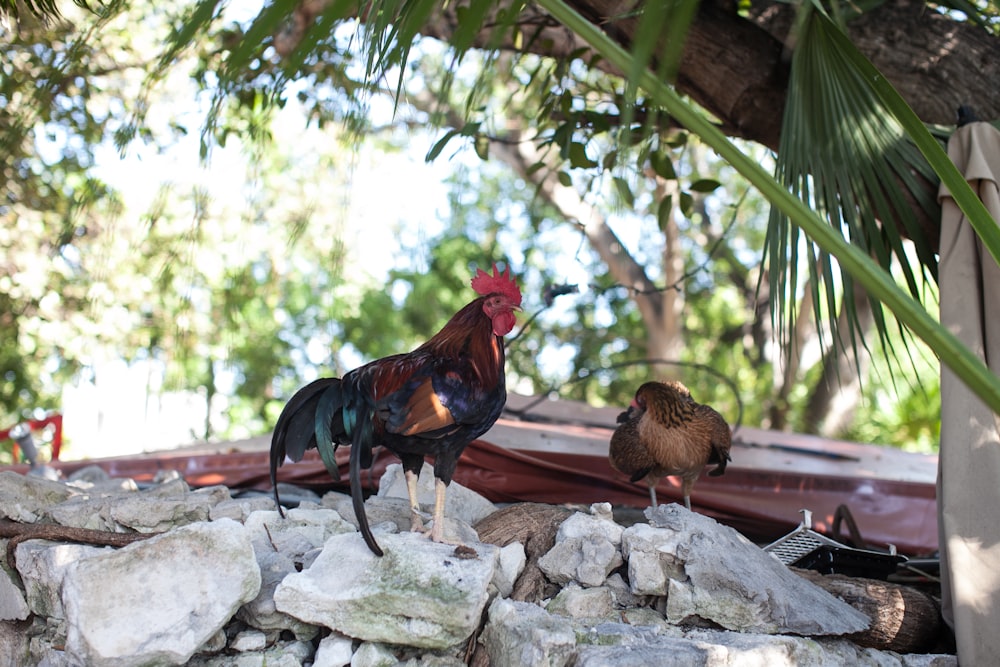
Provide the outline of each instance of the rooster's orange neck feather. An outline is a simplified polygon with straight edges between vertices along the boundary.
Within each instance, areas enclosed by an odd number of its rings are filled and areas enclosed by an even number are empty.
[[[471,302],[457,312],[441,330],[419,348],[420,351],[432,352],[435,356],[455,358],[465,357],[471,359],[478,379],[485,387],[498,382],[503,369],[504,357],[502,342],[493,332],[492,322],[483,310],[484,296]]]

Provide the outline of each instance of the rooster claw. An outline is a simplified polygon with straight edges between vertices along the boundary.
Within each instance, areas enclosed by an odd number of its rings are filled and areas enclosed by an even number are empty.
[[[411,532],[417,532],[426,534],[430,533],[425,527],[424,521],[432,518],[430,514],[423,512],[416,508],[411,508]]]

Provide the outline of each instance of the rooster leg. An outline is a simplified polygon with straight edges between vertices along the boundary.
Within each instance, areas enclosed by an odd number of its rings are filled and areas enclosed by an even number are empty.
[[[411,512],[411,531],[416,532],[424,532],[424,526],[422,516],[417,497],[417,490],[418,474],[407,469],[405,476]]]
[[[441,479],[435,479],[435,504],[433,518],[433,525],[430,532],[430,537],[432,541],[439,542],[444,542],[444,514],[447,486]]]

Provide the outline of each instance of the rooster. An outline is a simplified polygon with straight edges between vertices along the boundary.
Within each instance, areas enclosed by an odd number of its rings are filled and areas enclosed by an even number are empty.
[[[711,407],[695,402],[686,387],[679,382],[648,382],[639,387],[629,408],[618,416],[619,425],[610,440],[609,461],[614,469],[626,475],[634,482],[644,479],[649,489],[652,506],[657,507],[655,485],[665,476],[676,475],[682,479],[682,490],[685,506],[691,510],[690,496],[694,483],[706,465],[717,464],[709,476],[722,476],[730,459],[731,431],[723,417]]]
[[[361,469],[371,467],[374,446],[383,445],[399,457],[405,473],[411,511],[411,531],[425,531],[417,499],[417,481],[425,456],[434,456],[435,502],[430,538],[442,543],[446,492],[456,468],[457,461],[467,444],[487,431],[500,416],[506,400],[503,337],[513,329],[522,296],[508,269],[502,274],[494,264],[492,275],[479,269],[470,284],[480,296],[458,311],[438,333],[412,352],[375,360],[345,374],[342,378],[322,378],[300,389],[288,402],[276,422],[270,450],[270,475],[276,502],[281,512],[276,483],[277,468],[288,458],[299,462],[307,449],[316,448],[330,476],[339,481],[339,468],[333,456],[338,445],[350,445],[349,470],[353,504],[363,539],[374,554],[384,555],[369,528],[360,483]]]

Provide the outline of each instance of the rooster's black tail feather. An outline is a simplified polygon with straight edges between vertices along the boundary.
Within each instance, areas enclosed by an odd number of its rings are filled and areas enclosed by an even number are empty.
[[[273,432],[270,453],[270,477],[278,510],[283,515],[277,489],[277,470],[287,457],[294,461],[300,461],[307,450],[317,446],[317,434],[322,432],[317,423],[317,415],[339,415],[339,406],[323,405],[323,410],[319,409],[322,404],[331,401],[336,402],[341,381],[339,378],[323,378],[313,382],[299,390],[287,403],[279,416]],[[327,447],[333,448],[332,442],[328,437],[332,426],[328,423],[324,423]],[[339,473],[331,471],[335,478],[339,480]]]

